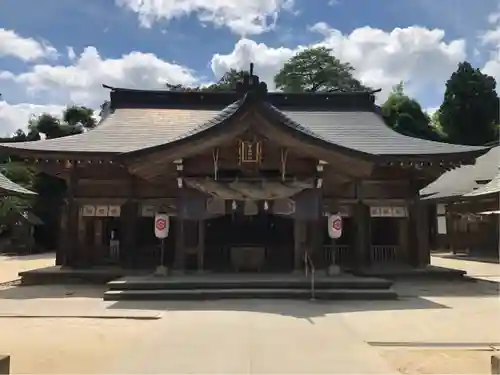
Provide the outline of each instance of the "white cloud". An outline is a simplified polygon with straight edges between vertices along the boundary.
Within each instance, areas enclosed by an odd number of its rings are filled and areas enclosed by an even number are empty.
[[[9,136],[14,133],[18,129],[26,130],[29,120],[32,115],[38,115],[42,113],[49,113],[56,116],[60,116],[65,106],[57,105],[37,105],[28,103],[10,104],[4,101],[0,101],[0,137]]]
[[[72,61],[75,60],[76,56],[76,54],[73,47],[69,46],[67,48],[67,53],[68,59]]]
[[[45,42],[36,40],[32,38],[24,38],[11,30],[0,28],[0,57],[5,56],[11,56],[26,61],[30,61],[45,58],[53,58],[57,57],[57,50],[49,44]]]
[[[4,104],[0,108],[0,133],[10,132],[25,124],[30,112],[50,107],[60,113],[63,104],[72,103],[96,108],[109,97],[109,92],[101,87],[103,83],[113,86],[137,88],[162,88],[166,82],[174,84],[194,85],[200,82],[195,73],[186,67],[163,60],[153,54],[135,51],[114,59],[102,57],[95,47],[87,47],[80,55],[76,55],[69,65],[37,64],[24,73],[0,72],[0,80],[15,85],[16,92],[20,90],[26,93],[25,103],[37,97],[43,97],[44,102],[53,104],[45,107],[28,104]],[[385,89],[378,100],[384,100],[392,86],[403,80],[409,94],[417,97],[429,87],[443,89],[445,81],[456,68],[458,62],[466,59],[465,44],[463,40],[444,41],[444,30],[430,30],[420,27],[398,28],[389,32],[368,27],[359,28],[348,34],[343,34],[324,23],[319,23],[309,28],[320,35],[316,44],[332,48],[339,59],[349,62],[355,67],[357,77],[371,87]],[[221,77],[229,68],[248,69],[250,62],[254,62],[256,73],[273,89],[273,77],[286,61],[297,52],[310,46],[298,46],[291,48],[273,47],[244,38],[238,41],[231,52],[227,54],[215,53],[211,60],[211,66],[216,78]]]
[[[274,28],[280,11],[285,10],[293,11],[294,0],[115,0],[116,4],[129,9],[138,14],[140,22],[143,27],[151,27],[154,23],[163,20],[168,21],[195,13],[201,22],[209,22],[219,27],[224,25],[239,35],[259,34]]]
[[[343,61],[350,62],[356,70],[355,74],[362,82],[371,87],[384,89],[379,99],[384,99],[394,85],[403,80],[409,93],[415,94],[430,86],[442,86],[456,68],[458,63],[466,58],[465,40],[444,41],[445,31],[435,29],[431,30],[420,27],[397,28],[389,32],[369,27],[358,28],[349,34],[343,34],[338,30],[331,28],[325,23],[318,23],[310,28],[311,31],[320,33],[323,38],[314,46],[325,46],[333,49],[336,57]],[[214,54],[211,64],[214,74],[219,77],[230,68],[241,69],[248,69],[249,63],[254,61],[257,74],[273,88],[272,78],[288,58],[307,46],[298,46],[293,49],[280,47],[275,48],[247,39],[241,39],[236,44],[232,52],[228,54]]]
[[[484,73],[493,76],[500,83],[500,11],[496,11],[498,12],[493,13],[488,16],[488,20],[491,25],[491,28],[479,36],[483,46],[489,47],[489,60],[485,64],[482,70]]]
[[[26,95],[25,101],[36,96],[43,97],[44,102],[54,104],[46,105],[38,105],[26,103],[12,104],[5,102],[0,102],[0,135],[10,134],[18,128],[25,128],[31,112],[36,114],[47,112],[59,115],[66,104],[84,105],[97,109],[102,102],[109,98],[109,90],[102,88],[102,84],[119,87],[159,89],[163,88],[166,83],[192,85],[198,81],[191,70],[183,66],[174,64],[160,59],[156,55],[139,52],[132,52],[117,59],[108,59],[101,57],[95,47],[87,47],[79,56],[75,55],[71,65],[51,65],[43,64],[35,65],[27,72],[16,74],[6,71],[0,72],[0,81],[15,85],[16,91],[24,91]],[[68,55],[71,59],[72,49],[68,48]]]
[[[167,62],[150,53],[132,52],[117,59],[106,59],[100,56],[95,47],[88,47],[74,60],[73,65],[34,65],[30,71],[16,75],[8,72],[0,73],[0,79],[7,79],[13,81],[19,86],[24,88],[28,94],[36,95],[42,93],[46,101],[54,103],[64,103],[71,102],[92,107],[96,107],[109,96],[108,90],[102,89],[102,84],[120,87],[155,89],[164,87],[166,83],[191,85],[197,81],[192,71],[183,66]]]

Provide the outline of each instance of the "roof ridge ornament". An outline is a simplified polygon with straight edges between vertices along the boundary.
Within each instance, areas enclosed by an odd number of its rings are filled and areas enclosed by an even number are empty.
[[[244,71],[242,81],[238,82],[236,86],[236,92],[241,95],[247,95],[256,98],[263,98],[268,92],[267,88],[267,84],[265,82],[261,82],[258,76],[253,74],[254,72],[254,63],[250,63],[249,71]]]

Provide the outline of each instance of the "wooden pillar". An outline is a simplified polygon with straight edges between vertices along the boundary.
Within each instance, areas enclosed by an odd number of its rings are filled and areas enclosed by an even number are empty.
[[[137,245],[138,211],[138,203],[134,200],[129,200],[123,204],[121,208],[120,219],[120,262],[122,266],[132,267],[135,263],[137,255]]]
[[[409,262],[411,266],[419,268],[427,266],[430,262],[429,224],[429,217],[427,205],[419,199],[419,190],[423,187],[424,181],[414,178],[410,181],[411,185],[413,199],[409,203],[409,240],[410,244],[409,249]]]
[[[64,253],[64,258],[63,265],[68,266],[78,266],[81,262],[81,254],[79,254],[78,232],[79,212],[79,206],[75,199],[75,193],[76,195],[78,180],[76,166],[73,162],[69,167],[70,169],[69,173],[70,175],[67,183],[66,206],[66,216],[65,225],[61,228],[63,231],[63,242],[62,250]]]
[[[133,176],[129,176],[129,185],[128,200],[121,206],[120,221],[120,261],[122,265],[129,267],[133,267],[137,259],[137,238],[139,207],[137,200],[137,179]]]
[[[425,204],[423,204],[420,200],[416,199],[410,204],[409,217],[410,215],[409,222],[410,227],[409,230],[409,263],[414,267],[420,268],[427,266],[430,262],[430,251],[428,227],[428,215]]]
[[[371,245],[371,232],[370,223],[371,219],[370,214],[370,207],[361,201],[355,204],[353,209],[356,231],[355,241],[353,255],[353,269],[360,269],[368,267],[371,265],[370,247]]]
[[[325,260],[325,253],[323,250],[324,219],[323,214],[323,206],[322,191],[318,188],[316,191],[316,204],[317,206],[316,219],[311,222],[312,226],[311,231],[312,231],[311,248],[312,257],[315,267],[318,269],[324,268],[326,263]]]
[[[55,265],[62,266],[66,265],[66,247],[67,235],[66,230],[67,232],[68,218],[68,207],[67,202],[68,201],[64,200],[60,208],[60,223],[58,237],[58,242],[56,252],[56,258]]]
[[[181,215],[176,216],[175,235],[175,253],[174,268],[182,273],[184,271],[185,261],[185,248],[184,225],[184,220]]]
[[[303,265],[304,259],[304,245],[306,226],[306,222],[298,219],[294,219],[294,272],[302,272]]]
[[[88,249],[85,245],[85,226],[86,224],[85,219],[86,219],[83,215],[83,211],[81,206],[80,204],[78,223],[78,236],[77,234],[78,247],[81,251],[85,255],[87,260],[90,265],[94,263],[92,263],[92,258],[91,249]]]
[[[100,263],[106,261],[107,257],[107,247],[103,245],[103,232],[104,228],[103,221],[102,217],[94,217],[94,251],[98,258]]]
[[[198,239],[197,260],[197,268],[199,272],[203,272],[204,268],[205,243],[205,220],[199,220],[198,223]]]
[[[404,218],[398,219],[399,239],[399,245],[400,249],[399,256],[397,260],[403,263],[408,263],[409,259],[409,230],[408,232],[409,227],[408,220],[409,222],[408,216]]]

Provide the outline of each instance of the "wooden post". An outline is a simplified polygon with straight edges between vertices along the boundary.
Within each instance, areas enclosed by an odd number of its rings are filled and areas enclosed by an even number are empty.
[[[69,166],[70,170],[70,174],[67,187],[67,217],[64,228],[63,227],[64,233],[63,250],[65,254],[64,261],[64,265],[71,266],[78,266],[81,256],[78,250],[78,230],[79,210],[79,206],[75,199],[75,196],[77,192],[78,177],[75,163],[74,162]]]
[[[304,251],[303,247],[304,243],[305,225],[304,221],[298,219],[294,219],[294,272],[302,272]]]
[[[83,217],[83,212],[81,208],[79,209],[78,228],[78,234],[77,238],[78,242],[78,246],[81,251],[85,253],[86,257],[90,264],[93,264],[92,259],[92,254],[90,253],[91,249],[88,249],[85,245],[85,226],[86,224],[85,217]]]
[[[55,264],[59,266],[65,266],[67,258],[66,251],[67,232],[68,220],[68,211],[67,202],[68,201],[64,200],[60,208],[60,223],[56,253],[56,259]]]
[[[323,269],[328,266],[325,257],[325,251],[323,251],[323,238],[325,230],[325,226],[323,212],[323,203],[322,190],[317,188],[317,216],[316,221],[314,224],[314,237],[313,250],[315,262],[315,266],[319,269]]]
[[[409,227],[408,221],[409,221],[408,217],[398,219],[399,235],[399,245],[400,249],[398,261],[407,264],[409,260],[409,235],[408,231]]]
[[[198,272],[203,272],[204,268],[204,264],[205,242],[205,220],[199,220],[198,223],[198,239],[197,260],[197,266]]]
[[[422,187],[423,181],[413,178],[411,178],[410,185],[413,199],[409,203],[409,255],[410,265],[414,267],[419,268],[427,266],[430,262],[429,224],[429,217],[426,204],[419,199],[419,191]]]
[[[362,269],[371,265],[370,247],[371,245],[370,210],[369,206],[360,201],[354,205],[354,217],[356,225],[356,231],[355,246],[353,254],[353,269]]]
[[[430,262],[429,234],[428,231],[428,216],[426,206],[417,199],[414,199],[410,206],[409,215],[410,216],[409,221],[410,228],[409,229],[409,255],[410,265],[418,268],[427,266]]]
[[[137,180],[135,176],[131,175],[129,177],[129,186],[128,199],[121,208],[120,223],[120,264],[131,267],[135,263],[137,256],[137,246],[138,214],[137,189]]]
[[[95,217],[94,220],[94,254],[98,254],[98,258],[100,262],[102,262],[106,260],[107,255],[104,249],[103,242],[103,219],[100,217]]]
[[[184,272],[185,258],[185,249],[184,226],[184,220],[180,215],[176,216],[175,235],[175,253],[174,268],[180,272]]]

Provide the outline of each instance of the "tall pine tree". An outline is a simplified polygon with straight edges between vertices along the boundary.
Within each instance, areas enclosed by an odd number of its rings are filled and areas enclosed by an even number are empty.
[[[478,69],[473,68],[469,62],[462,62],[447,82],[444,100],[439,110],[439,121],[443,130],[448,136],[450,142],[471,145],[483,145],[496,140],[498,136],[499,108],[499,100],[496,90],[496,82],[494,78],[483,73]]]

